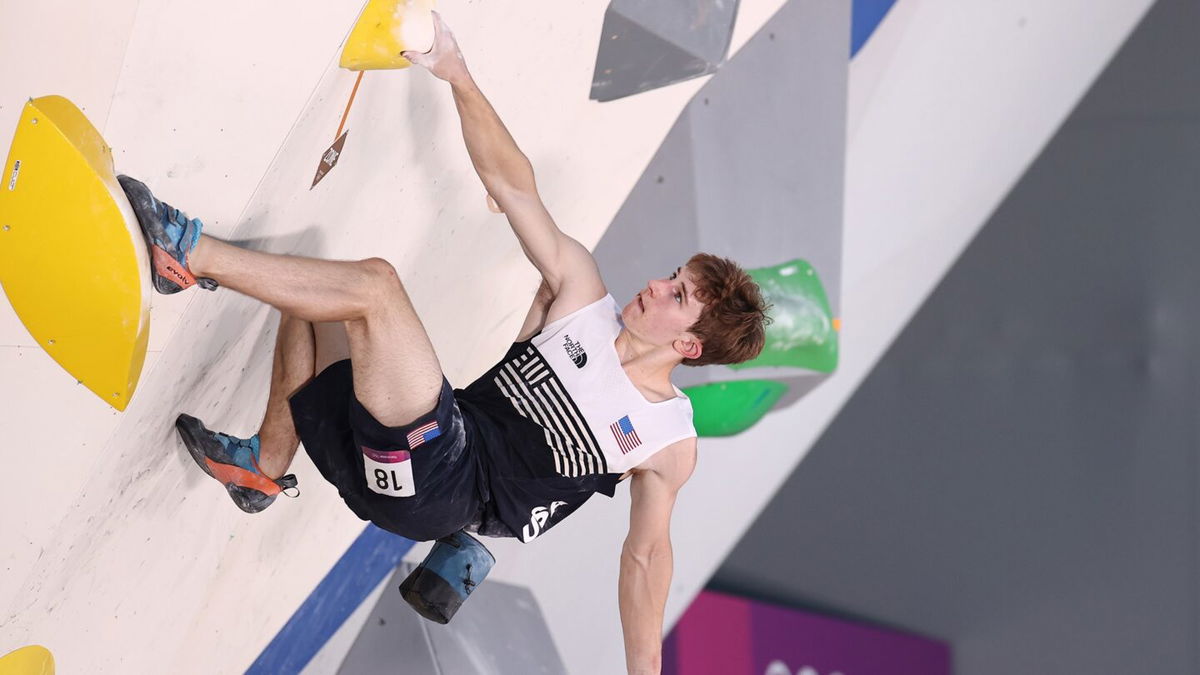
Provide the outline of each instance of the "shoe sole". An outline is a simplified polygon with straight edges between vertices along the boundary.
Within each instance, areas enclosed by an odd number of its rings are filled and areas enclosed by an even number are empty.
[[[223,485],[237,506],[246,513],[258,513],[270,505],[276,499],[276,494],[270,494],[252,486],[257,484],[263,487],[273,487],[276,493],[280,490],[277,484],[264,476],[248,471],[237,466],[212,460],[205,448],[215,450],[220,449],[220,444],[208,436],[208,431],[198,419],[182,413],[176,420],[175,426],[191,456],[200,468]]]

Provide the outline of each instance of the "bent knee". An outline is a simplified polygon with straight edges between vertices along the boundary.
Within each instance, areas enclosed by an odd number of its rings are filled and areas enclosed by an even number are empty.
[[[362,271],[363,279],[362,290],[368,298],[368,301],[377,299],[382,295],[394,294],[403,289],[399,274],[393,265],[383,258],[374,257],[362,260],[356,263]]]
[[[363,280],[358,294],[363,300],[362,318],[368,318],[371,314],[391,313],[404,308],[411,310],[411,302],[395,267],[385,259],[376,257],[363,260],[357,262],[363,273]]]
[[[357,264],[362,270],[365,276],[371,281],[397,283],[399,282],[399,276],[395,268],[390,262],[385,259],[377,257],[372,257],[357,262]]]

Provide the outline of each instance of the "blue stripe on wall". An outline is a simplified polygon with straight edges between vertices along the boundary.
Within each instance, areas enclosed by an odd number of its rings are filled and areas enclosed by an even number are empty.
[[[851,58],[857,53],[870,37],[896,0],[854,0],[852,7],[851,44]]]
[[[387,574],[391,573],[415,543],[369,524],[246,672],[250,675],[269,675],[299,672],[312,658]]]

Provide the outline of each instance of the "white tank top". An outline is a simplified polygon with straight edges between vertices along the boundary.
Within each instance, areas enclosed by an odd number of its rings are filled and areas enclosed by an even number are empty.
[[[610,295],[546,325],[530,342],[531,346],[502,366],[495,382],[520,414],[542,427],[560,476],[582,476],[603,472],[620,474],[634,468],[665,447],[680,440],[696,436],[690,400],[677,388],[675,398],[660,402],[649,402],[629,379],[620,362],[614,343],[622,327],[620,308]]]

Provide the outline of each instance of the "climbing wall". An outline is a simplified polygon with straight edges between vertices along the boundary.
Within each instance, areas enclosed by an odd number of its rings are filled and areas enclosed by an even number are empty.
[[[844,319],[837,372],[795,402],[742,434],[703,442],[699,469],[680,499],[674,523],[676,573],[666,614],[673,622],[1059,122],[1150,2],[1128,3],[961,3],[944,0],[903,0],[850,62],[850,6],[837,0],[745,1],[711,16],[729,38],[723,58],[719,31],[694,42],[627,3],[535,1],[517,4],[447,1],[440,5],[480,83],[535,166],[545,201],[562,228],[592,248],[621,219],[672,129],[681,123],[720,134],[719,116],[752,119],[736,102],[756,89],[719,79],[771,49],[822,61],[802,68],[847,80],[844,100],[823,100],[845,117],[790,118],[834,138],[827,150],[802,157],[795,169],[835,190],[826,172],[843,173],[845,202],[840,259],[832,237],[797,246],[820,270],[833,308]],[[75,100],[112,145],[118,170],[143,177],[159,194],[205,220],[211,233],[268,251],[352,258],[383,255],[400,269],[453,384],[463,384],[500,356],[517,329],[537,281],[500,216],[490,214],[463,148],[447,87],[419,71],[367,73],[347,114],[355,77],[334,67],[340,46],[362,5],[356,3],[106,3],[103,8],[53,1],[0,6],[0,135],[9,133],[26,98],[55,92]],[[0,426],[5,432],[0,479],[0,652],[34,642],[49,647],[63,672],[241,672],[257,662],[264,672],[293,672],[259,660],[364,531],[302,455],[296,464],[303,495],[251,518],[234,509],[219,487],[197,471],[175,438],[169,422],[184,410],[238,434],[255,428],[265,400],[275,313],[232,293],[191,293],[153,299],[149,351],[137,398],[119,415],[60,371],[0,302]],[[533,546],[497,541],[494,580],[531,589],[568,673],[619,673],[623,662],[614,588],[628,496],[622,491],[612,503],[594,503]],[[619,96],[600,95],[602,41],[633,40],[637,30],[605,32],[605,21],[615,16],[686,55],[664,76],[632,69]],[[321,636],[303,663],[335,672],[382,592],[388,567]],[[796,227],[837,228],[838,197],[821,194],[796,215]],[[318,165],[346,115],[347,134],[338,165],[310,190]],[[809,18],[763,42],[761,31],[781,9]],[[697,93],[711,86],[708,126],[696,125]],[[419,558],[424,548],[391,543],[389,553]],[[727,205],[707,203],[697,214],[723,214]],[[309,604],[316,614],[336,603]],[[837,138],[846,141],[844,170]]]

